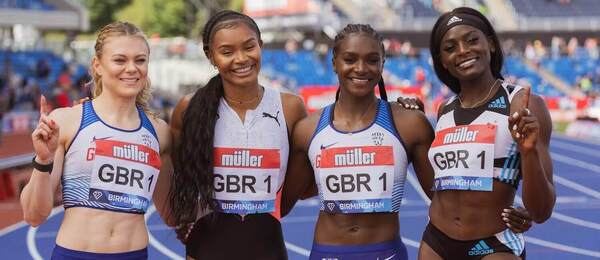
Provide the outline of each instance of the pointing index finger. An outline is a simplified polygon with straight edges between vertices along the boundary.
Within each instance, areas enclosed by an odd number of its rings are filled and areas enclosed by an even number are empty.
[[[531,90],[531,87],[525,87],[524,91],[522,105],[523,103],[523,108],[528,108],[529,99]]]
[[[41,94],[40,101],[40,115],[45,115],[49,114],[47,113],[46,104],[46,99],[43,94],[42,96]]]

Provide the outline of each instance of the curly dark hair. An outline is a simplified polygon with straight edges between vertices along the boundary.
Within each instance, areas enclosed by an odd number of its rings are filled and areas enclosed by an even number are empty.
[[[449,71],[444,68],[441,61],[440,50],[442,39],[444,35],[440,35],[440,27],[445,26],[445,23],[451,15],[458,14],[467,14],[479,18],[485,26],[484,34],[490,39],[496,47],[495,51],[491,53],[490,68],[494,77],[498,79],[503,79],[501,72],[504,58],[503,55],[498,37],[493,27],[488,19],[478,11],[474,9],[466,7],[460,7],[448,12],[442,14],[435,23],[430,36],[430,47],[429,47],[433,62],[435,72],[439,79],[452,90],[456,94],[460,93],[461,89],[458,79],[451,75]]]
[[[383,42],[383,37],[368,24],[348,24],[345,28],[336,35],[334,39],[333,54],[333,60],[336,57],[338,52],[341,41],[345,39],[349,35],[355,33],[361,33],[365,34],[378,41],[380,45],[383,60],[385,56],[385,52]],[[385,84],[382,76],[378,84],[381,99],[388,101],[387,100],[387,94],[385,88]],[[336,95],[336,102],[339,97],[340,89],[338,88]]]
[[[215,210],[213,178],[213,168],[214,162],[213,141],[219,103],[224,94],[222,78],[219,74],[210,79],[206,86],[197,90],[183,114],[181,141],[174,151],[174,171],[171,188],[169,194],[171,218],[175,225],[187,224],[195,221],[198,210]],[[209,58],[211,40],[216,32],[222,29],[235,27],[241,24],[245,24],[256,33],[261,45],[260,32],[255,22],[249,16],[233,11],[225,10],[217,13],[208,20],[204,28],[202,39],[204,52]]]

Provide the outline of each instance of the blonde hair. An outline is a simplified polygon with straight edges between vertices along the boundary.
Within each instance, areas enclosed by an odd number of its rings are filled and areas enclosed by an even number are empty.
[[[149,52],[150,50],[146,36],[140,29],[133,24],[128,22],[115,21],[103,27],[99,32],[94,46],[96,59],[100,59],[102,55],[102,49],[108,38],[112,37],[127,36],[139,37],[144,40]],[[158,115],[150,110],[149,102],[151,98],[150,80],[147,78],[146,84],[140,93],[136,97],[136,105],[140,107],[143,111],[156,117]],[[92,77],[94,85],[93,96],[94,98],[100,95],[103,90],[103,86],[101,77],[92,65],[90,68],[90,73]]]

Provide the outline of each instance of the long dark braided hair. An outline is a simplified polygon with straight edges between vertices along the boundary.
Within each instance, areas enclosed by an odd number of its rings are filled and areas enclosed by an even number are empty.
[[[371,37],[379,42],[381,48],[382,58],[383,60],[385,56],[385,52],[383,42],[383,37],[368,24],[348,24],[345,28],[336,35],[334,39],[333,56],[333,61],[336,58],[341,41],[345,39],[349,35],[355,33],[362,33]],[[378,83],[379,91],[381,99],[387,101],[387,94],[385,88],[385,84],[382,76]],[[340,89],[338,88],[336,95],[336,101],[339,99]]]
[[[209,80],[205,87],[198,89],[190,101],[188,106],[183,115],[182,129],[180,142],[175,150],[174,163],[174,171],[169,197],[171,208],[171,219],[175,225],[181,225],[195,221],[198,210],[215,210],[213,178],[213,165],[214,160],[213,141],[219,103],[224,94],[222,78],[218,74]],[[210,18],[205,25],[202,37],[203,47],[206,56],[210,57],[210,44],[215,33],[222,29],[233,28],[241,24],[245,24],[256,33],[259,43],[262,44],[260,32],[256,23],[249,16],[233,11],[225,10],[219,12]]]

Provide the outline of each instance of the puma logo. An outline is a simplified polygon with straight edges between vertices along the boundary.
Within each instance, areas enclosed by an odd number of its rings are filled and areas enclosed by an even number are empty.
[[[278,116],[280,112],[281,111],[277,111],[276,115],[274,116],[266,112],[262,112],[263,118],[271,118],[276,121],[276,124],[277,122],[278,126],[281,126],[279,120],[278,121]]]

